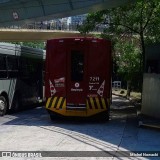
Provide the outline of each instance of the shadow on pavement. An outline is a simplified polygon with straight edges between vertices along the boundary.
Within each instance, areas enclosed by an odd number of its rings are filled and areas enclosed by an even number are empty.
[[[6,115],[5,117],[7,120],[1,123],[2,125],[25,126],[33,126],[38,127],[44,130],[56,133],[65,135],[78,141],[85,143],[94,147],[100,150],[116,150],[120,146],[127,150],[134,150],[135,146],[137,143],[137,137],[138,129],[136,113],[134,106],[130,107],[128,102],[124,99],[118,97],[114,97],[112,106],[111,107],[111,119],[107,122],[102,122],[95,119],[89,119],[57,118],[53,121],[51,121],[47,112],[44,107],[38,107],[34,109],[21,112],[10,115]],[[131,145],[127,145],[126,140],[126,135],[130,137],[131,140],[134,140]],[[128,143],[131,144],[131,142]]]

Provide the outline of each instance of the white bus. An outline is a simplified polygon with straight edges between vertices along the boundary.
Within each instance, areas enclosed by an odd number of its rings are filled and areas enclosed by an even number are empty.
[[[31,105],[41,101],[43,97],[43,68],[44,56],[44,52],[43,50],[26,47],[14,44],[4,43],[0,43],[0,114],[1,116],[7,113],[7,111],[11,110],[16,111],[20,109],[25,106]]]

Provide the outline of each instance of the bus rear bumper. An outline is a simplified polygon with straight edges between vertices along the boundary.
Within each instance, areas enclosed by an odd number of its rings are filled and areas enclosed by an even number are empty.
[[[63,116],[72,117],[90,117],[94,115],[97,115],[101,113],[107,112],[109,111],[105,109],[103,110],[88,110],[84,111],[74,110],[75,111],[71,110],[49,110],[47,109],[49,113],[49,114],[53,114],[51,113],[56,114]]]
[[[94,115],[97,115],[101,113],[105,113],[109,114],[109,109],[110,103],[109,99],[105,100],[104,98],[87,98],[86,101],[86,106],[80,109],[80,107],[78,108],[74,107],[76,108],[69,107],[71,108],[67,108],[66,102],[66,98],[62,97],[49,97],[46,104],[46,109],[48,110],[49,114],[57,114],[62,116],[73,117],[90,117]]]
[[[48,112],[50,116],[51,120],[55,120],[57,118],[62,118],[62,119],[64,118],[66,120],[94,120],[98,121],[96,120],[108,121],[110,117],[109,112],[107,110],[97,113],[93,115],[88,116],[90,115],[83,116],[85,115],[78,115],[80,116],[76,115],[70,115],[72,114],[66,115],[66,114],[64,115],[48,110]]]

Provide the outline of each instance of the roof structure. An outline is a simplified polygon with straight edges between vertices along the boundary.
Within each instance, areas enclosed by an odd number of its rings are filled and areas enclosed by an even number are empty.
[[[9,42],[13,41],[15,42],[20,41],[18,42],[31,41],[45,41],[49,39],[57,38],[76,37],[83,37],[85,36],[81,34],[77,31],[70,31],[52,30],[40,30],[22,29],[0,29],[0,42]],[[91,34],[87,36],[94,36]]]
[[[130,3],[136,1],[134,0],[0,0],[0,26],[8,26],[18,24],[22,24],[31,22],[36,21],[50,20],[50,19],[66,17],[74,15],[78,15],[86,13],[93,12],[104,9],[109,8],[110,8],[122,5],[126,3]]]

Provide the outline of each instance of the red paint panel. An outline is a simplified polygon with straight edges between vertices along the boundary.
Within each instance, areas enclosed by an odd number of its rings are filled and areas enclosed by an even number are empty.
[[[49,81],[51,81],[55,89],[55,96],[61,96],[65,97],[66,95],[66,46],[64,42],[64,41],[56,39],[55,40],[51,40],[47,42],[47,46],[46,63],[46,67],[47,65],[46,72],[46,97],[50,97],[51,95],[50,90],[51,90]]]
[[[53,92],[56,96],[61,96],[66,98],[68,104],[86,104],[86,98],[91,96],[92,97],[101,97],[108,98],[110,97],[111,83],[111,45],[110,41],[105,40],[101,39],[85,38],[66,38],[64,39],[59,39],[51,40],[47,41],[46,67],[46,96],[47,98],[51,96],[50,85],[53,84],[52,88]],[[54,92],[54,87],[55,89],[56,92]]]
[[[86,89],[87,71],[87,58],[86,45],[86,41],[79,39],[70,39],[67,50],[67,100],[67,104],[85,104],[86,102]]]
[[[96,39],[98,40],[94,40],[90,41],[89,49],[88,54],[88,61],[89,59],[88,66],[88,96],[92,96],[94,97],[96,96],[107,97],[105,98],[109,97],[110,93],[111,75],[111,55],[110,42],[102,39]]]

